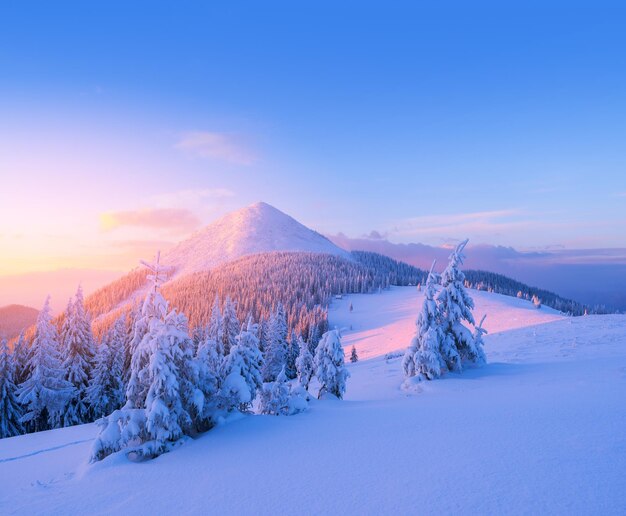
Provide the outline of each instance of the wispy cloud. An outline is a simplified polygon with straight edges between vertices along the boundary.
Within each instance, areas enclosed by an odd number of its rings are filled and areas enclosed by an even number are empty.
[[[434,235],[444,239],[461,235],[490,235],[497,234],[514,229],[529,227],[533,222],[516,210],[501,210],[497,211],[490,211],[455,214],[434,215],[415,217],[398,221],[390,232],[401,237],[414,237]]]
[[[188,154],[204,158],[214,159],[240,165],[251,165],[257,161],[257,156],[242,142],[241,138],[235,135],[224,133],[203,131],[185,132],[181,138],[175,145],[176,148]]]
[[[184,206],[194,208],[206,207],[207,204],[212,203],[233,197],[235,193],[229,189],[223,188],[201,188],[199,189],[188,189],[155,195],[151,197],[151,204],[161,207],[168,208],[172,208]]]
[[[186,209],[166,208],[161,209],[150,209],[110,212],[104,213],[100,215],[100,226],[105,231],[109,231],[126,226],[156,229],[162,229],[186,231],[194,230],[201,222],[192,211]]]

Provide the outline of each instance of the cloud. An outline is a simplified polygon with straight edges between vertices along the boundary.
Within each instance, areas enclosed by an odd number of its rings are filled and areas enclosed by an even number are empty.
[[[197,227],[201,222],[192,211],[186,209],[166,208],[162,209],[148,209],[129,211],[108,212],[100,215],[100,222],[101,228],[105,231],[110,231],[118,228],[127,226],[148,228],[155,229],[163,229],[189,231]]]
[[[239,165],[251,165],[257,161],[257,156],[250,150],[243,145],[240,138],[235,135],[223,133],[202,131],[184,133],[179,141],[175,144],[175,148],[179,149],[187,154],[197,156],[203,158],[215,159]]]
[[[390,233],[403,237],[408,237],[435,235],[445,239],[449,239],[471,234],[482,234],[487,235],[500,234],[510,230],[530,227],[532,221],[522,218],[520,213],[515,210],[501,210],[497,211],[491,211],[456,214],[432,215],[409,218],[397,222]]]
[[[386,238],[388,234],[387,232],[381,233],[380,232],[376,230],[372,230],[369,234],[365,234],[364,233],[363,238],[371,240],[380,240]]]

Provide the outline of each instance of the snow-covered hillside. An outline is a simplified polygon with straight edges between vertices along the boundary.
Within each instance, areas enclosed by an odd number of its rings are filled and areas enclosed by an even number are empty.
[[[344,401],[314,401],[308,412],[291,417],[245,416],[219,427],[154,460],[139,464],[128,462],[124,456],[112,456],[93,466],[85,464],[96,428],[89,425],[0,440],[0,514],[108,514],[118,512],[138,514],[388,514],[617,514],[626,511],[626,315],[567,318],[547,309],[536,310],[529,302],[472,290],[477,316],[487,312],[486,327],[492,332],[485,338],[489,365],[424,384],[422,392],[408,396],[398,388],[402,380],[400,358],[384,359],[387,352],[407,346],[422,297],[415,288],[405,287],[378,294],[349,296],[332,304],[330,323],[345,328],[344,346],[355,345],[362,359],[348,366],[352,375]]]
[[[177,276],[194,272],[207,270],[240,257],[258,253],[276,251],[298,251],[333,254],[350,259],[349,253],[338,247],[325,237],[303,225],[284,213],[264,202],[259,202],[226,215],[193,235],[179,244],[163,256],[163,264],[175,266]]]

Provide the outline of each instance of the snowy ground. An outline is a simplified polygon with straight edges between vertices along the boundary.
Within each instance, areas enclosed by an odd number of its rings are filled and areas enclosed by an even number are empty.
[[[0,440],[0,514],[105,514],[113,512],[143,514],[311,514],[452,513],[475,514],[625,514],[626,508],[626,316],[593,316],[569,319],[547,309],[536,310],[526,301],[473,291],[477,306],[476,315],[488,312],[486,346],[490,365],[426,384],[420,394],[408,396],[400,391],[400,359],[384,360],[384,353],[404,347],[412,335],[421,297],[414,288],[397,288],[379,295],[358,295],[333,303],[331,323],[354,330],[344,332],[346,348],[354,343],[363,359],[352,366],[345,402],[317,401],[308,412],[292,417],[244,417],[216,429],[170,453],[143,464],[128,463],[124,457],[111,457],[93,467],[84,464],[96,429],[91,425]],[[351,314],[347,308],[350,300],[355,308]]]

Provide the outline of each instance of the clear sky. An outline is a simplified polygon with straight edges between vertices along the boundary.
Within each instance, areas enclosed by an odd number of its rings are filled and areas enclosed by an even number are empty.
[[[520,249],[626,247],[626,8],[623,3],[527,2],[262,2],[34,2],[2,1],[0,11],[0,275],[65,267],[128,269],[139,257],[177,240],[225,212],[263,199],[321,232],[361,236],[374,230],[392,241],[439,244],[467,236],[477,243],[511,245]]]

